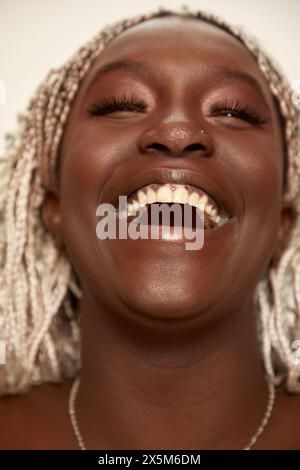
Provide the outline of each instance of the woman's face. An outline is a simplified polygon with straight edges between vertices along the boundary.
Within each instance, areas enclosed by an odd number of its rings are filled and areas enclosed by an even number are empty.
[[[267,82],[247,49],[236,39],[218,28],[195,19],[167,17],[151,20],[131,28],[110,43],[96,61],[82,84],[72,107],[61,148],[59,167],[60,177],[57,209],[65,248],[82,284],[83,295],[92,296],[98,303],[118,312],[134,312],[144,316],[164,319],[200,316],[209,311],[211,316],[229,311],[247,301],[260,277],[268,266],[276,245],[280,224],[283,171],[283,153],[279,120]],[[169,174],[180,182],[197,183],[226,206],[233,216],[230,222],[217,230],[204,232],[204,246],[198,250],[187,250],[183,242],[152,239],[99,239],[96,234],[96,207],[102,203],[114,203],[119,195],[125,195],[146,183],[159,182],[166,169],[174,169]],[[120,108],[114,112],[108,109],[103,114],[91,113],[103,100],[127,97],[130,102],[133,95],[144,107]],[[228,107],[233,105],[243,110],[228,114]],[[122,66],[106,67],[115,62],[123,62]],[[107,73],[99,73],[105,65]]]

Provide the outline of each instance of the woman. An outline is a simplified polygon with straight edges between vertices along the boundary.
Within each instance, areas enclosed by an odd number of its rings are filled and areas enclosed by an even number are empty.
[[[51,71],[39,88],[21,122],[22,132],[12,142],[6,158],[8,175],[3,198],[3,230],[1,286],[1,339],[6,343],[6,364],[1,366],[1,445],[5,449],[300,449],[298,426],[300,415],[299,384],[300,366],[295,347],[299,332],[298,206],[299,168],[299,109],[293,101],[292,91],[279,69],[245,33],[207,13],[189,11],[185,6],[181,11],[160,10],[111,25],[76,53],[61,69]],[[187,251],[182,239],[100,239],[95,234],[97,205],[116,202],[118,195],[127,196],[142,187],[155,190],[177,189],[180,197],[195,188],[224,210],[229,218],[205,227],[203,248]]]

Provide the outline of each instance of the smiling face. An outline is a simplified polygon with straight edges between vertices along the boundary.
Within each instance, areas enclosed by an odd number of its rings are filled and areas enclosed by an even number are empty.
[[[209,311],[211,315],[228,312],[247,301],[260,277],[267,268],[277,243],[280,226],[283,172],[283,156],[280,124],[273,99],[267,83],[252,56],[238,40],[216,27],[195,19],[167,17],[151,20],[133,27],[121,34],[106,47],[94,64],[81,86],[72,107],[65,131],[60,153],[58,198],[49,200],[47,223],[50,230],[59,231],[71,262],[79,277],[84,294],[112,311],[136,313],[143,316],[161,318],[189,318]],[[117,195],[125,195],[149,182],[165,183],[170,178],[174,182],[199,186],[232,213],[231,222],[215,230],[205,232],[203,249],[188,251],[182,241],[115,239],[99,240],[96,235],[96,208],[100,203],[115,202]],[[132,104],[113,106],[110,101],[124,98]]]

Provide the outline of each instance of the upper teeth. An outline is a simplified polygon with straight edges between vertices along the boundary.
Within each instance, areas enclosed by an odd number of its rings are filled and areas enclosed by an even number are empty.
[[[126,208],[128,217],[129,216],[135,215],[137,210],[145,206],[156,202],[163,203],[173,203],[188,204],[197,208],[205,212],[213,222],[218,223],[222,218],[217,205],[210,202],[208,196],[196,188],[186,185],[165,183],[167,184],[151,184],[139,189],[135,194],[133,198],[130,198]]]

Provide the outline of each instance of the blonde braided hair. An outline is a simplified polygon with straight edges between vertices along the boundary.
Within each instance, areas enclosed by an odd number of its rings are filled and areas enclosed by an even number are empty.
[[[297,211],[297,217],[289,243],[276,269],[270,268],[266,276],[260,280],[255,293],[258,315],[258,334],[261,344],[262,358],[265,371],[274,384],[279,384],[285,377],[287,390],[300,393],[300,362],[292,348],[292,342],[300,337],[300,224],[298,215],[300,210],[299,184],[300,180],[300,110],[294,98],[294,93],[277,64],[264,53],[254,38],[245,33],[243,29],[232,26],[217,16],[208,12],[194,11],[183,5],[179,10],[160,8],[153,12],[120,21],[108,26],[77,51],[64,66],[50,71],[30,101],[26,112],[20,116],[18,133],[7,136],[6,154],[0,160],[0,337],[6,344],[6,365],[0,366],[0,394],[25,392],[34,384],[50,381],[58,382],[67,377],[75,377],[80,367],[80,320],[76,311],[81,294],[79,282],[64,252],[55,247],[53,238],[43,225],[40,212],[47,187],[55,180],[58,150],[67,117],[79,86],[95,59],[110,41],[132,26],[154,18],[171,15],[197,18],[222,28],[242,42],[252,54],[268,82],[284,124],[287,165],[287,176],[283,199],[293,203]]]

